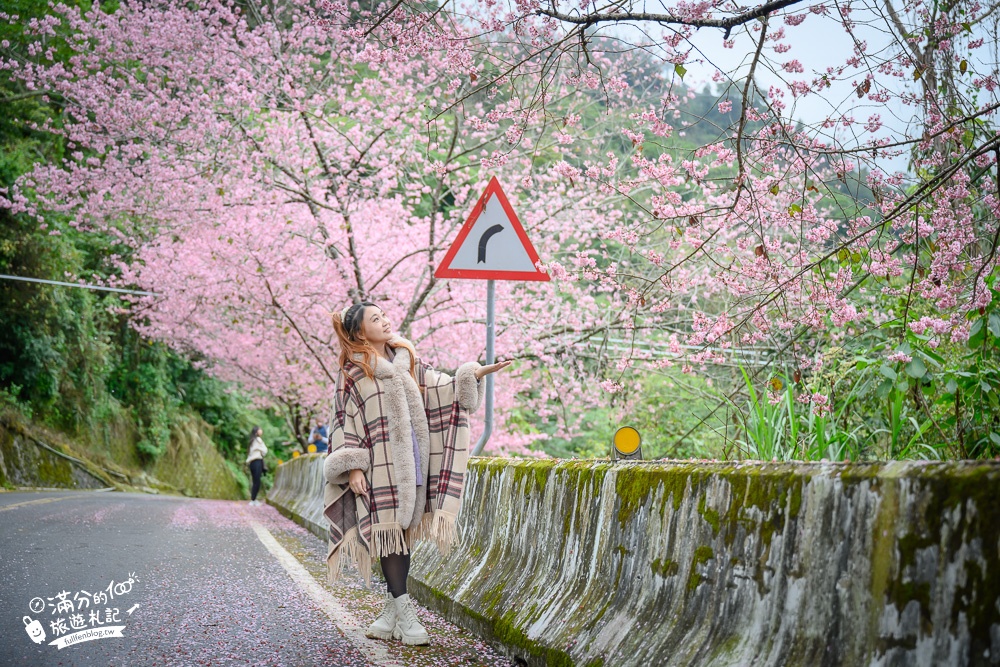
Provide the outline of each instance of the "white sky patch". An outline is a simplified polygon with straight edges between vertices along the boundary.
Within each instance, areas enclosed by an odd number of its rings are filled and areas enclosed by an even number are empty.
[[[839,17],[839,4],[815,1],[792,6],[769,17],[768,35],[783,29],[785,36],[779,42],[767,40],[755,71],[755,82],[765,96],[772,85],[785,90],[783,116],[814,128],[813,135],[829,144],[836,142],[840,147],[853,148],[890,135],[896,141],[920,135],[921,110],[897,101],[903,91],[921,93],[921,83],[909,76],[897,77],[878,72],[879,64],[894,57],[901,49],[881,1],[851,3],[853,30],[849,34]],[[699,90],[710,84],[719,92],[731,84],[741,90],[755,53],[759,22],[755,20],[733,28],[729,37],[733,47],[724,47],[724,29],[701,28],[671,51],[663,45],[675,32],[656,23],[601,23],[588,34],[618,39],[622,48],[642,48],[655,58],[665,59],[691,49],[684,61],[684,84]],[[847,68],[842,78],[830,77],[831,87],[794,98],[787,85],[792,81],[811,82],[827,73],[828,69],[843,66],[860,44],[864,44],[861,68]],[[875,165],[887,172],[906,171],[909,159],[905,149],[902,155],[890,158],[883,154],[866,159],[867,166]],[[870,71],[874,76],[872,91],[882,87],[891,93],[885,103],[858,96],[856,87]],[[673,13],[677,3],[661,0],[631,5],[634,12]],[[970,71],[991,72],[997,64],[985,61],[992,56],[984,49],[970,57]],[[823,121],[851,117],[857,124],[820,128]],[[804,71],[792,73],[783,71],[781,66],[792,60],[798,60]],[[870,117],[878,115],[882,126],[873,133],[863,127]],[[959,35],[965,41],[985,36],[982,25],[975,25],[971,35]],[[786,16],[806,16],[800,25],[787,25]],[[558,9],[572,13],[576,6],[570,2],[559,2]],[[900,18],[906,26],[905,4],[896,2]],[[718,70],[726,76],[722,82],[712,80]],[[789,48],[780,54],[774,48],[780,42]],[[666,72],[672,76],[673,63],[665,62]],[[825,14],[810,11],[825,6]]]

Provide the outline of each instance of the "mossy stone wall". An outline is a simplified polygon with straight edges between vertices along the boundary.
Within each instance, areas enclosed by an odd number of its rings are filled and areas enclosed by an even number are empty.
[[[314,453],[296,457],[279,465],[275,471],[275,482],[267,496],[267,502],[284,515],[301,525],[321,539],[326,540],[328,536],[328,522],[323,513],[323,491],[325,482],[323,468],[325,453]]]
[[[246,494],[235,472],[218,451],[211,439],[211,426],[193,416],[182,419],[173,426],[169,445],[164,455],[145,469],[139,469],[135,460],[116,461],[101,446],[97,452],[82,443],[71,443],[58,434],[33,425],[13,415],[0,413],[0,487],[95,488],[117,487],[128,490],[141,489],[209,498],[242,499]],[[134,443],[115,443],[112,451],[134,450]],[[72,461],[51,451],[47,447],[58,450],[77,461]]]
[[[13,420],[3,419],[0,423],[0,486],[7,488],[26,487],[55,488],[77,488],[90,489],[107,487],[111,485],[106,476],[99,470],[88,471],[85,465],[79,465],[44,448],[37,445],[31,433],[23,424]]]
[[[533,665],[821,666],[826,665],[1000,665],[1000,464],[898,462],[879,464],[654,463],[473,459],[459,521],[461,540],[446,558],[428,543],[417,547],[410,590],[421,601]]]
[[[446,557],[430,543],[417,545],[409,589],[418,600],[530,665],[631,666],[794,667],[855,666],[918,667],[1000,665],[1000,462],[894,462],[877,464],[543,461],[473,458],[457,526],[461,537]],[[268,501],[325,540],[327,523],[322,515],[322,454],[298,458],[279,467]]]
[[[244,499],[246,495],[235,474],[216,447],[211,438],[212,427],[199,418],[191,416],[178,421],[171,427],[171,437],[167,450],[146,472],[188,496],[233,500]]]

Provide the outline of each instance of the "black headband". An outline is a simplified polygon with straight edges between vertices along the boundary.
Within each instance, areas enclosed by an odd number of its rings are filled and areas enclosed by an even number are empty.
[[[374,304],[367,302],[362,302],[353,305],[347,309],[346,313],[342,319],[342,322],[345,330],[352,338],[356,333],[360,332],[362,319],[365,308]]]

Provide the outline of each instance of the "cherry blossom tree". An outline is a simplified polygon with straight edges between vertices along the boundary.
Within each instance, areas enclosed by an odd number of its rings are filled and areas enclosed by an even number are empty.
[[[638,337],[658,331],[667,343],[643,360],[630,348],[619,362],[620,376],[608,389],[619,389],[629,367],[658,367],[681,360],[687,373],[725,359],[731,347],[766,346],[792,378],[810,369],[823,346],[877,326],[920,335],[929,348],[965,340],[992,298],[985,280],[996,270],[998,237],[997,160],[1000,144],[995,122],[998,105],[996,4],[879,0],[837,3],[779,0],[747,6],[734,3],[499,1],[444,5],[434,29],[451,21],[468,24],[521,57],[498,60],[488,48],[477,51],[477,62],[495,75],[479,80],[480,91],[523,77],[544,81],[537,88],[600,89],[610,94],[637,83],[607,70],[600,55],[640,52],[657,61],[679,82],[694,69],[711,73],[720,112],[734,114],[712,140],[688,147],[682,137],[706,119],[684,115],[677,85],[662,85],[657,101],[646,94],[618,130],[633,143],[630,154],[575,161],[569,156],[556,170],[569,182],[584,180],[606,195],[604,215],[619,214],[611,237],[628,255],[605,267],[599,247],[580,254],[575,262],[582,278],[603,280],[629,299],[628,327]],[[375,12],[371,25],[408,24],[410,15],[428,16],[425,9],[399,1]],[[822,67],[803,65],[804,39],[823,39]],[[528,103],[536,113],[561,113],[543,94]],[[807,396],[818,415],[829,411],[825,395]],[[806,120],[798,110],[812,105],[823,111]],[[910,355],[900,351],[888,361],[910,361]]]
[[[548,169],[571,131],[600,137],[603,125],[574,129],[572,121],[556,127],[524,110],[515,89],[450,106],[477,78],[459,52],[439,48],[436,33],[392,51],[374,48],[351,30],[335,28],[311,14],[306,5],[289,4],[274,15],[264,6],[208,2],[195,9],[182,2],[155,7],[126,3],[113,13],[57,6],[54,15],[29,27],[38,38],[34,61],[2,63],[28,86],[64,103],[64,116],[42,128],[63,135],[71,151],[62,164],[40,165],[3,200],[11,209],[32,213],[56,234],[62,224],[117,238],[117,284],[141,286],[157,295],[132,299],[129,306],[140,331],[199,357],[213,373],[255,390],[262,401],[283,403],[292,427],[304,434],[311,414],[327,411],[337,372],[329,314],[361,298],[379,302],[430,362],[447,369],[484,354],[485,285],[471,281],[438,281],[432,274],[491,174],[499,174],[554,281],[537,284],[500,284],[498,354],[521,359],[519,374],[506,375],[497,395],[500,435],[490,442],[493,450],[522,453],[539,434],[503,428],[505,415],[528,400],[540,417],[573,428],[574,415],[557,409],[560,404],[601,400],[586,359],[569,342],[619,326],[620,299],[609,286],[600,294],[569,280],[558,259],[575,248],[593,246],[610,223],[598,209],[603,196]],[[53,40],[68,29],[75,54],[66,67],[48,62]],[[566,113],[598,115],[614,107],[601,98],[567,100]]]
[[[333,375],[328,313],[355,299],[377,299],[434,363],[447,367],[481,354],[482,285],[434,280],[432,271],[491,173],[500,174],[554,282],[502,285],[499,354],[522,358],[522,372],[501,382],[499,448],[520,453],[535,436],[502,423],[527,405],[534,420],[551,420],[572,435],[580,407],[613,397],[629,407],[638,373],[676,365],[693,374],[731,358],[734,350],[768,349],[773,365],[752,371],[795,381],[818,371],[819,349],[874,329],[917,334],[929,349],[966,340],[991,302],[998,241],[996,7],[974,3],[778,0],[747,7],[724,3],[569,3],[556,0],[427,5],[399,1],[383,4],[324,3],[316,12],[293,2],[274,13],[258,4],[145,7],[127,4],[112,14],[63,10],[35,27],[40,41],[33,62],[3,62],[29,85],[65,100],[65,117],[47,129],[64,133],[75,149],[64,164],[39,168],[5,199],[8,206],[121,238],[120,280],[159,292],[131,305],[143,332],[205,355],[215,371],[305,415],[327,403]],[[59,21],[71,26],[79,56],[66,68],[46,65],[46,43]],[[689,115],[695,72],[705,72],[717,97],[712,114]],[[800,394],[816,416],[829,413],[831,403],[821,390]],[[827,39],[822,64],[807,63],[804,40]],[[902,346],[887,361],[910,363]]]

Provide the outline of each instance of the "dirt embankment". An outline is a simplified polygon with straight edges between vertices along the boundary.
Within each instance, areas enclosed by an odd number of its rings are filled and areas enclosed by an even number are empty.
[[[226,461],[211,441],[211,427],[197,417],[189,417],[174,425],[168,451],[154,462],[143,464],[135,454],[128,429],[116,429],[117,433],[98,444],[75,441],[58,432],[32,423],[15,413],[0,413],[0,486],[7,488],[108,488],[224,499],[241,499],[246,497],[247,480],[240,468]]]

